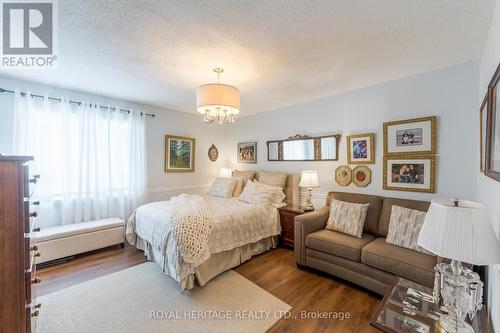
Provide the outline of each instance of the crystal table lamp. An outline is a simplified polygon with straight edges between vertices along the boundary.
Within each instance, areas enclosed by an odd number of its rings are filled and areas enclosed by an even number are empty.
[[[311,200],[312,192],[312,187],[319,187],[319,185],[318,176],[316,171],[308,170],[304,170],[306,171],[302,171],[301,179],[300,180],[299,187],[307,187],[308,189],[308,194],[307,198],[306,205],[304,208],[304,211],[313,211],[314,207]]]
[[[451,259],[451,263],[440,263],[435,268],[434,298],[436,302],[442,301],[446,314],[441,316],[438,323],[438,328],[448,332],[474,332],[472,328],[465,320],[467,315],[471,321],[482,305],[483,285],[478,274],[462,266],[462,262],[478,265],[484,265],[500,263],[500,248],[486,211],[483,205],[468,201],[445,199],[433,200],[428,211],[417,242],[420,246],[441,257]]]

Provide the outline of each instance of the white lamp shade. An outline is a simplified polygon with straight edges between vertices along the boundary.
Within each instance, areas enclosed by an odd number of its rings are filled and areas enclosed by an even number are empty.
[[[208,113],[211,114],[216,114],[220,110],[224,110],[228,112],[228,114],[238,114],[240,111],[240,93],[238,89],[230,85],[220,84],[207,84],[199,86],[197,90],[197,112],[204,114]]]
[[[229,178],[232,177],[232,170],[228,168],[221,168],[219,173],[219,177]]]
[[[450,199],[438,199],[432,201],[417,241],[418,245],[439,256],[476,265],[484,265],[500,263],[500,247],[488,217],[485,207],[481,204],[473,202],[460,200],[458,207],[455,207],[455,201]]]
[[[306,171],[302,171],[302,173],[299,185],[301,187],[305,187],[310,188],[315,187],[319,187],[318,175],[316,171],[308,170],[304,170]]]

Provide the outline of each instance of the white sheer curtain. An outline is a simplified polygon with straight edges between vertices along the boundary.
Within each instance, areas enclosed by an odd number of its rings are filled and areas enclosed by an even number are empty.
[[[127,219],[135,207],[142,203],[145,195],[146,174],[145,131],[144,117],[139,110],[133,110],[129,113],[103,108],[99,105],[83,102],[79,105],[71,102],[65,98],[60,102],[45,98],[32,97],[29,91],[24,97],[16,90],[15,99],[13,153],[25,155],[33,155],[35,160],[31,165],[30,173],[41,175],[31,201],[40,200],[37,222],[44,227],[75,223],[115,216]]]

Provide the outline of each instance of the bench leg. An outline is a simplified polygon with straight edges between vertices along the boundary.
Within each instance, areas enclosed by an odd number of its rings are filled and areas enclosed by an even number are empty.
[[[120,247],[123,249],[125,245],[124,243],[120,243]]]

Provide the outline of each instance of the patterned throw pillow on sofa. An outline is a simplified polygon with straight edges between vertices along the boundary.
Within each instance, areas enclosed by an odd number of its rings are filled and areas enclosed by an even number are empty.
[[[434,255],[433,254],[417,245],[417,240],[426,216],[426,212],[402,207],[393,204],[390,218],[388,234],[386,238],[386,242],[395,245],[430,255]]]
[[[326,229],[343,233],[354,236],[358,238],[362,238],[363,227],[364,225],[369,204],[360,204],[352,203],[336,200],[332,200],[330,210],[329,218],[327,222]]]

